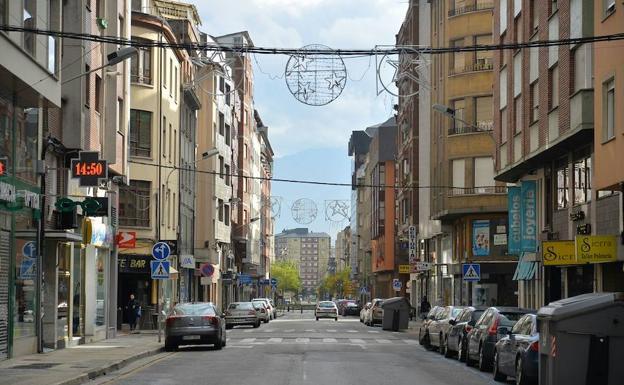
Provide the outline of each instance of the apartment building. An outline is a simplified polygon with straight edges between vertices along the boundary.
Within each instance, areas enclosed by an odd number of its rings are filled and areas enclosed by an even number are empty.
[[[351,229],[349,225],[337,233],[336,237],[334,250],[335,250],[334,256],[335,256],[337,267],[338,272],[342,270],[347,269],[351,272],[351,257],[350,259],[351,251]]]
[[[274,232],[274,214],[272,210],[271,183],[271,178],[273,175],[273,161],[274,153],[269,138],[269,128],[263,123],[257,110],[254,113],[256,121],[257,133],[260,144],[260,200],[261,204],[260,211],[260,270],[259,278],[268,279],[270,274],[270,268],[275,259]],[[271,296],[271,289],[267,284],[258,288],[259,292],[267,297]]]
[[[492,51],[457,52],[431,56],[431,86],[430,185],[443,187],[429,189],[431,204],[430,219],[440,221],[440,232],[420,242],[422,256],[435,267],[428,273],[430,279],[425,291],[435,303],[479,305],[483,304],[514,305],[518,302],[515,295],[516,287],[512,280],[516,259],[507,255],[506,240],[506,188],[503,183],[494,181],[494,160],[495,142],[493,137],[492,86],[494,65]],[[492,22],[494,2],[481,0],[469,1],[431,1],[431,47],[458,47],[492,43]],[[461,265],[467,262],[481,263],[482,279],[476,284],[464,282]]]

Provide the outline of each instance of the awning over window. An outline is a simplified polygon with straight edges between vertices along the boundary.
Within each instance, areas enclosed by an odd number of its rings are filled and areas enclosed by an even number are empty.
[[[536,271],[538,266],[537,262],[527,261],[528,254],[534,254],[532,253],[528,253],[524,252],[526,253],[521,253],[514,275],[513,280],[531,280],[535,278]]]

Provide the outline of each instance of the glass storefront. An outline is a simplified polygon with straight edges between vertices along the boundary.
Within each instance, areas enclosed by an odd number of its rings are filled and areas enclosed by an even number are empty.
[[[95,326],[101,326],[105,325],[106,297],[106,280],[105,280],[107,264],[107,259],[109,255],[108,250],[100,249],[96,249],[96,269],[95,276],[97,281],[96,284],[96,299]]]

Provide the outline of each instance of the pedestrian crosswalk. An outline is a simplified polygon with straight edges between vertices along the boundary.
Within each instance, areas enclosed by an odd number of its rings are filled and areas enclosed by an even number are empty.
[[[360,345],[392,345],[394,346],[399,345],[403,346],[408,345],[415,345],[419,342],[413,339],[395,339],[373,338],[316,338],[300,337],[286,338],[282,337],[260,338],[233,338],[229,337],[227,343],[231,346],[240,346],[245,345],[249,346],[279,344],[302,344],[306,345],[313,344],[337,344]]]
[[[245,329],[235,329],[231,331],[228,331],[228,333],[286,333],[336,333],[339,331],[335,329],[303,329],[305,330],[287,329],[281,330],[268,328],[264,329],[247,328]],[[340,333],[359,333],[378,334],[381,332],[378,330],[360,330],[349,329],[345,330],[341,330]],[[392,334],[398,334],[397,332]]]

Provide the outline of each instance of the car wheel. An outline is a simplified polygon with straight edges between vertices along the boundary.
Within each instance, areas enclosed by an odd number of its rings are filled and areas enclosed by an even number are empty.
[[[427,332],[426,332],[423,338],[423,345],[427,350],[431,350],[432,348],[430,337],[429,333]]]
[[[268,322],[269,324],[269,319],[265,319],[264,321],[263,319],[263,323],[267,324]]]
[[[499,358],[498,353],[499,352],[495,351],[494,358],[493,377],[495,381],[503,382],[507,380],[507,376],[500,372],[499,367]]]
[[[518,357],[517,361],[516,362],[515,381],[516,385],[526,385],[530,384],[530,382],[528,378],[524,375],[523,370],[523,362],[521,357]]]
[[[261,327],[260,326],[261,323],[259,319],[253,326],[255,328]]]
[[[441,354],[445,354],[445,347],[443,344],[443,339],[442,334],[439,334],[438,339],[438,352]]]
[[[448,343],[448,337],[445,337],[444,342],[444,356],[445,358],[449,358],[453,355],[453,351],[449,348]]]
[[[176,350],[178,347],[177,345],[167,341],[165,341],[165,345],[164,347],[165,351],[171,352]]]
[[[466,357],[465,361],[467,366],[474,366],[475,362],[476,361],[472,359],[470,355],[470,346],[468,341],[466,341],[466,349],[465,347],[466,352],[465,357]]]
[[[221,338],[216,341],[215,341],[214,345],[214,349],[217,350],[221,350],[223,348],[224,344],[223,345],[223,341]]]
[[[458,360],[461,362],[465,362],[466,360],[466,356],[465,343],[464,343],[462,338],[461,337],[458,343]]]
[[[233,325],[230,324],[226,324],[226,329],[228,329],[228,330],[233,328]]]
[[[487,371],[490,369],[488,364],[485,361],[484,353],[482,348],[479,349],[478,369],[481,371]]]
[[[336,323],[338,321],[338,317],[336,317],[335,319]]]

